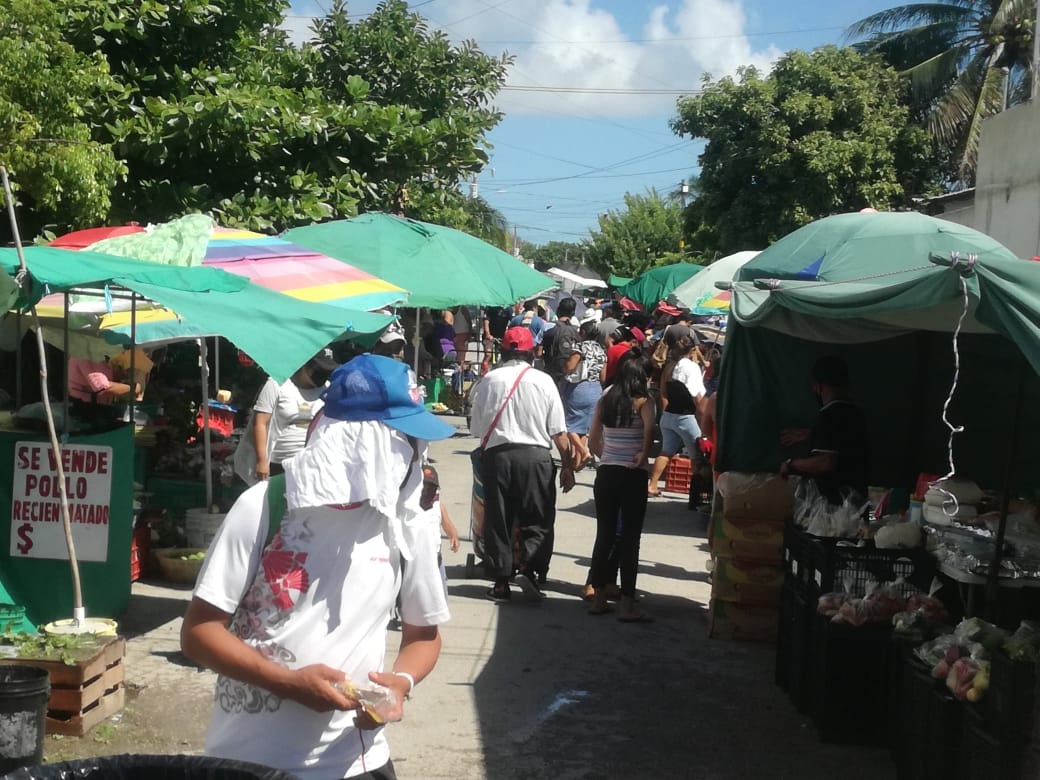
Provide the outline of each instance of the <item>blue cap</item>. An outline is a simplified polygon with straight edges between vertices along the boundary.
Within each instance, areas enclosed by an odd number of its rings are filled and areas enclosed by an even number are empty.
[[[330,383],[323,396],[324,402],[323,414],[327,418],[344,421],[378,421],[407,435],[424,440],[438,440],[452,437],[457,430],[425,409],[422,396],[407,365],[391,358],[363,353],[337,368],[330,377]]]

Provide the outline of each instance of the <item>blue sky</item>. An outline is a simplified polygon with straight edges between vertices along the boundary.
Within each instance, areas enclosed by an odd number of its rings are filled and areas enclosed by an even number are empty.
[[[695,173],[699,144],[674,135],[669,128],[679,92],[696,90],[705,71],[718,79],[749,63],[765,68],[785,51],[843,42],[847,25],[879,10],[903,4],[895,0],[519,0],[412,0],[411,6],[455,40],[474,39],[487,54],[512,53],[517,59],[497,103],[506,116],[488,138],[494,146],[489,167],[478,177],[478,192],[505,214],[521,239],[535,243],[582,240],[596,227],[598,214],[621,207],[625,192],[675,191],[681,179]],[[307,27],[308,17],[328,7],[328,0],[294,0],[288,25],[299,31]],[[356,0],[347,7],[352,16],[370,12],[377,0]]]

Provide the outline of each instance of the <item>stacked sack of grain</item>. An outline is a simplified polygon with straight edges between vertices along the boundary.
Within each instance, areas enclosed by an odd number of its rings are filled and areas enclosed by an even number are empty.
[[[793,497],[791,485],[774,474],[744,474],[729,472],[719,476],[709,539],[712,558],[712,590],[709,614],[709,637],[722,639],[775,640],[779,619],[780,594],[784,579],[782,556],[785,523],[793,514]]]

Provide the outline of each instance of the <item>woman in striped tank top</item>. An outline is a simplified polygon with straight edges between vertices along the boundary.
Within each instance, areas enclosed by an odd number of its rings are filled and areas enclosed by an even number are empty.
[[[610,561],[611,548],[616,542],[621,581],[621,596],[618,618],[620,622],[647,622],[651,619],[639,609],[635,594],[640,541],[647,505],[648,457],[654,434],[655,411],[647,389],[647,380],[650,364],[646,357],[635,351],[626,355],[619,364],[614,382],[597,404],[589,434],[589,448],[601,459],[594,483],[594,497],[597,520],[597,532],[592,557],[590,580],[595,592],[589,614],[602,615],[611,611],[607,598],[607,586],[614,581]],[[620,534],[617,529],[620,515]]]

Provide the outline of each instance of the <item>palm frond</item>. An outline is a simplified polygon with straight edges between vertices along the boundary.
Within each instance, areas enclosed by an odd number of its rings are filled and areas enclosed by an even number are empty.
[[[963,28],[969,26],[979,3],[968,0],[947,0],[946,2],[910,4],[880,11],[850,25],[846,31],[846,39],[850,41],[883,32],[899,31],[903,28],[939,24],[952,24]]]
[[[972,54],[970,48],[962,45],[954,45],[900,72],[909,77],[915,94],[919,96],[935,97],[956,78],[964,63]]]
[[[991,60],[979,56],[965,68],[955,82],[934,107],[929,117],[929,129],[937,140],[957,150],[957,168],[960,179],[966,183],[974,180],[983,120],[1001,111],[1003,106],[1003,84],[1004,74],[1001,68],[992,67]]]

